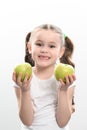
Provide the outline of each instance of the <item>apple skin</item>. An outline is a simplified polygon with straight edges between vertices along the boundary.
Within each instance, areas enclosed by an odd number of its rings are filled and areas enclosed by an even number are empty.
[[[68,64],[60,63],[56,65],[54,70],[54,74],[57,80],[61,79],[65,82],[66,82],[65,77],[65,76],[74,74],[75,72],[74,68],[70,65]]]
[[[23,82],[24,79],[26,75],[27,72],[28,76],[28,80],[31,76],[32,74],[32,68],[30,64],[28,63],[24,63],[17,65],[14,70],[16,73],[17,78],[18,76],[21,71],[22,75],[21,81]]]

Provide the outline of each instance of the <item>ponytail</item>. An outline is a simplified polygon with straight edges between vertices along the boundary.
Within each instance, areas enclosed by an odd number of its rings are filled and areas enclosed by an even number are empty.
[[[71,65],[75,68],[75,65],[72,60],[72,55],[74,50],[74,46],[71,40],[66,36],[65,37],[65,51],[63,55],[60,59],[60,62],[63,63]],[[75,110],[74,106],[75,104],[74,100],[74,96],[73,95],[72,102],[72,112],[76,111]]]
[[[66,36],[65,39],[65,51],[63,55],[60,59],[60,62],[63,63],[71,65],[75,68],[75,65],[72,61],[72,56],[74,48],[74,46],[71,40]]]
[[[26,37],[25,40],[25,57],[24,58],[25,62],[27,62],[33,67],[34,66],[34,62],[30,53],[29,52],[27,45],[29,41],[31,34],[31,32],[29,32]]]

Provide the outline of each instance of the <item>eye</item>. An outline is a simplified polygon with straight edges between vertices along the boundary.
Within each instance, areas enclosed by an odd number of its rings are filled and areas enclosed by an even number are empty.
[[[48,46],[51,48],[55,48],[57,46],[53,45]]]
[[[35,43],[35,45],[40,46],[42,46],[42,43]]]

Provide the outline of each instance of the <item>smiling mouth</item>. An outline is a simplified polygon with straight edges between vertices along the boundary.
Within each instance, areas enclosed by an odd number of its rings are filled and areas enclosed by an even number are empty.
[[[42,55],[38,57],[42,60],[47,60],[51,58],[48,56],[42,56]]]

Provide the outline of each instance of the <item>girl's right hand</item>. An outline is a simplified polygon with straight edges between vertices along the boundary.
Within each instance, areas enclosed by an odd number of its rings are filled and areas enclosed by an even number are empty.
[[[21,82],[22,73],[19,73],[18,77],[16,77],[16,73],[14,72],[13,71],[12,80],[21,88],[22,92],[28,91],[30,88],[30,83],[32,76],[29,80],[28,77],[28,75],[26,73],[25,79],[22,81]]]

